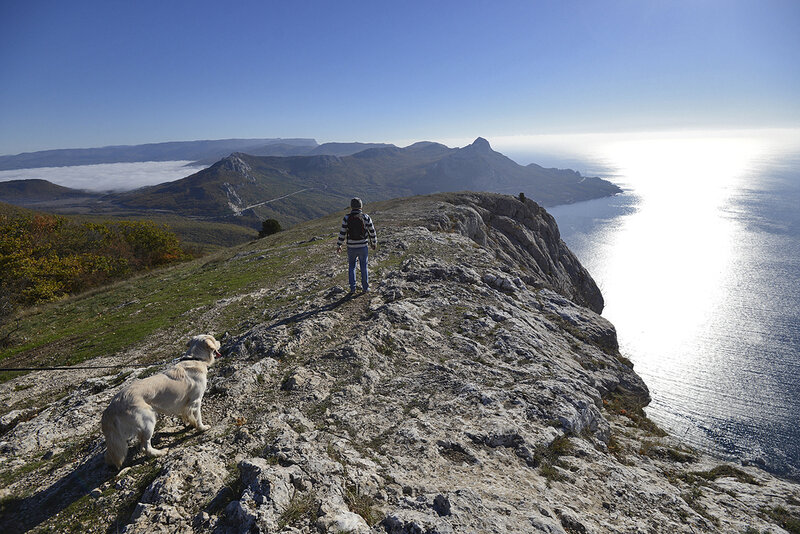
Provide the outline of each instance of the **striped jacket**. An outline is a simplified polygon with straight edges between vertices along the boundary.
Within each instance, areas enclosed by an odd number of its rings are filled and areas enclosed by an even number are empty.
[[[342,224],[338,238],[338,246],[342,245],[347,238],[347,248],[359,248],[367,246],[368,241],[373,246],[377,246],[377,238],[375,229],[371,218],[360,210],[352,210],[350,214],[346,215],[343,219]],[[358,240],[350,240],[347,236],[347,220],[350,215],[357,215],[359,214],[363,216],[367,232],[368,239]]]

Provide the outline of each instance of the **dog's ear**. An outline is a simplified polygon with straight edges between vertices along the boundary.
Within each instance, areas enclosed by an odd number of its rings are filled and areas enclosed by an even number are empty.
[[[198,342],[202,341],[208,336],[204,335],[196,335],[189,339],[187,343],[187,348],[191,349],[196,346]]]
[[[210,350],[215,351],[213,350],[218,350],[220,348],[221,344],[213,335],[208,335],[204,336],[206,344]]]

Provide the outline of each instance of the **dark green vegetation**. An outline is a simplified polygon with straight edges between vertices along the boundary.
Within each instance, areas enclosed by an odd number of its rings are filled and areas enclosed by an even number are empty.
[[[629,425],[636,428],[643,430],[655,436],[664,436],[667,434],[647,417],[643,409],[646,404],[642,399],[628,394],[621,390],[617,390],[603,400],[603,404],[606,409],[612,413],[624,416],[629,420]]]
[[[366,521],[368,525],[373,525],[381,519],[375,509],[376,505],[375,499],[369,495],[362,493],[361,489],[354,485],[345,487],[345,491],[343,497],[350,511],[359,515]]]
[[[761,514],[777,522],[784,529],[793,534],[800,534],[800,517],[794,515],[786,509],[780,506],[770,509],[762,509]]]
[[[261,230],[259,233],[259,237],[265,237],[273,234],[278,232],[282,230],[280,223],[274,219],[268,219],[263,221]]]
[[[722,464],[708,471],[702,472],[694,472],[690,474],[713,482],[719,478],[726,477],[734,478],[741,482],[750,484],[759,485],[755,478],[741,470],[726,464]]]
[[[560,435],[547,446],[539,446],[534,453],[534,462],[539,468],[542,475],[549,481],[559,481],[563,480],[567,477],[560,471],[556,467],[563,469],[568,467],[561,459],[562,456],[568,456],[572,454],[574,447],[567,435]]]
[[[0,317],[8,317],[18,305],[30,305],[57,299],[130,276],[135,273],[189,259],[190,255],[182,248],[179,239],[164,227],[148,221],[126,221],[80,222],[66,217],[25,211],[14,207],[0,212]]]
[[[720,478],[734,478],[739,482],[759,486],[759,482],[752,476],[737,468],[726,464],[721,464],[707,471],[697,471],[678,473],[669,475],[675,485],[679,481],[684,484],[685,490],[681,492],[681,497],[692,509],[715,525],[719,524],[719,519],[710,514],[707,508],[701,501],[705,491],[724,492],[735,497],[734,492],[720,488],[715,482]],[[780,524],[780,520],[775,517],[771,518]]]
[[[284,528],[288,526],[296,523],[302,519],[307,519],[309,523],[313,524],[317,519],[318,506],[315,494],[302,494],[296,491],[292,497],[288,508],[282,513],[278,524],[280,528]]]
[[[255,230],[244,226],[229,223],[199,220],[167,214],[147,213],[136,213],[128,215],[116,215],[113,219],[132,220],[138,220],[145,219],[157,224],[166,226],[179,237],[184,246],[194,255],[198,256],[248,242],[256,238],[258,234]],[[82,216],[81,219],[90,220],[108,220],[108,216]]]
[[[721,464],[707,471],[694,471],[682,473],[674,477],[694,486],[705,486],[710,487],[714,486],[714,482],[721,478],[733,478],[740,482],[753,485],[760,485],[754,477],[743,471],[733,466],[726,464]]]

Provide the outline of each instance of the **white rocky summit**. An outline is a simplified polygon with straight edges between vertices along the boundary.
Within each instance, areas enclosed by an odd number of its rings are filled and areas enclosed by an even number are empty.
[[[796,533],[800,511],[800,486],[754,468],[723,462],[690,450],[652,424],[641,409],[649,402],[648,389],[618,350],[615,328],[601,316],[603,299],[593,280],[560,239],[554,218],[532,201],[491,194],[458,193],[433,195],[364,206],[376,223],[381,247],[371,258],[372,292],[346,298],[344,259],[333,254],[338,215],[235,249],[207,264],[220,271],[280,258],[296,267],[276,282],[225,296],[206,308],[189,310],[194,316],[193,331],[161,331],[115,358],[130,362],[161,342],[179,344],[200,331],[216,333],[225,355],[211,371],[202,415],[212,428],[203,435],[185,431],[181,421],[164,418],[156,429],[155,443],[170,450],[165,457],[147,458],[133,451],[119,474],[103,465],[99,416],[113,395],[141,370],[104,376],[68,371],[47,375],[29,374],[0,385],[0,397],[10,408],[2,418],[0,473],[3,481],[0,531],[164,532],[407,533]],[[226,316],[247,316],[232,327]]]

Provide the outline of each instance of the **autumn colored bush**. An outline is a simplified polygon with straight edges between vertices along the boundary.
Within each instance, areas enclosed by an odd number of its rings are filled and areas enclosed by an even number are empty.
[[[138,272],[189,258],[177,237],[163,226],[147,221],[80,222],[60,216],[44,214],[0,215],[0,287],[5,305],[0,312],[8,315],[10,309],[18,305],[29,305],[56,299],[129,276]]]

